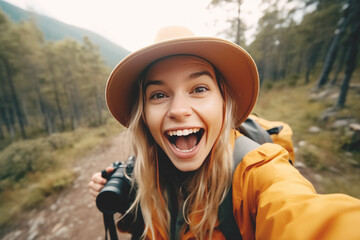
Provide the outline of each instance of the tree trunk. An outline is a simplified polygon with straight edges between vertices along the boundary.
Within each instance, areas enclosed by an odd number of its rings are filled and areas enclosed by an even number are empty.
[[[4,107],[0,107],[0,112],[1,120],[4,124],[8,133],[9,137],[10,136],[12,135],[10,134],[11,132],[10,124],[7,118],[6,111]]]
[[[260,86],[262,86],[267,78],[268,77],[267,72],[268,65],[267,64],[267,52],[268,54],[267,46],[267,42],[263,42],[262,47],[263,56],[260,63],[261,68],[260,68],[261,70],[259,74],[260,76]]]
[[[14,121],[14,117],[10,115],[14,115],[12,113],[12,109],[8,107],[3,107],[5,108],[0,108],[0,112],[2,119],[3,122],[5,123],[6,129],[10,138],[13,139],[15,138]]]
[[[81,103],[78,86],[77,87],[76,81],[72,81],[70,86],[67,86],[69,101],[71,115],[72,129],[75,130],[81,122],[82,114],[81,107]],[[68,76],[68,80],[72,78],[72,74],[70,69],[66,69],[66,76]]]
[[[310,74],[315,65],[318,58],[320,47],[321,43],[319,44],[315,44],[310,50],[310,56],[307,60],[306,73],[305,79],[305,83],[308,84],[310,81]]]
[[[299,75],[301,72],[303,65],[303,61],[300,61],[296,66],[296,70],[295,71],[296,75]],[[300,55],[302,55],[301,57],[302,59],[303,54]]]
[[[4,132],[3,131],[1,121],[0,123],[0,139],[3,139],[1,140],[5,139]]]
[[[259,65],[259,74],[260,86],[263,86],[264,81],[265,77],[265,69],[266,71],[265,67],[264,60],[263,58],[262,61],[260,61],[258,65]]]
[[[96,87],[95,92],[95,97],[96,105],[98,116],[98,124],[101,125],[103,120],[102,119],[102,98],[101,98],[99,93],[99,89],[100,88]]]
[[[352,14],[353,19],[352,24],[353,22],[351,34],[349,37],[349,45],[345,60],[346,66],[345,74],[344,79],[341,86],[340,94],[338,100],[336,104],[336,108],[343,108],[345,105],[347,95],[350,81],[351,79],[352,73],[354,72],[356,65],[357,55],[359,46],[360,34],[360,3],[356,2],[354,7],[353,16]]]
[[[333,64],[336,58],[338,46],[339,41],[344,34],[349,21],[349,17],[347,13],[346,16],[340,20],[340,23],[338,28],[336,29],[335,34],[333,38],[329,48],[327,52],[323,69],[321,74],[318,80],[316,85],[315,90],[319,90],[320,89],[327,83],[329,74],[331,72]],[[348,10],[345,11],[348,12]]]
[[[11,130],[11,125],[9,120],[7,116],[8,100],[6,89],[6,86],[3,80],[4,80],[4,78],[1,74],[0,76],[0,80],[1,92],[2,97],[0,97],[0,112],[1,120],[5,126],[9,136],[12,138],[14,137]],[[1,71],[0,73],[2,73]]]
[[[345,61],[345,57],[347,52],[348,46],[348,44],[350,43],[346,42],[345,45],[346,46],[344,50],[342,51],[341,56],[338,63],[337,67],[335,71],[334,76],[330,84],[332,86],[334,86],[336,83],[338,79],[338,76],[343,66]]]
[[[19,103],[18,98],[15,87],[13,82],[11,68],[6,58],[2,57],[1,58],[1,59],[4,65],[6,75],[5,79],[7,79],[11,94],[11,99],[12,99],[16,114],[19,122],[20,130],[22,138],[26,139],[27,137],[24,124],[24,117]]]
[[[15,139],[15,119],[14,112],[12,107],[10,107],[6,110],[8,110],[7,113],[10,125],[10,132],[9,132],[12,139]]]
[[[40,108],[41,112],[43,116],[44,128],[48,135],[50,135],[52,133],[50,123],[48,114],[46,106],[41,93],[40,90],[40,86],[37,86],[36,88],[36,92]],[[37,80],[36,80],[37,82],[39,81]]]
[[[285,52],[284,63],[283,68],[281,72],[281,76],[279,76],[283,79],[285,79],[286,78],[289,64],[289,60],[291,57],[289,56],[288,51]]]
[[[51,80],[53,87],[53,91],[54,91],[56,107],[59,115],[60,121],[60,125],[61,131],[64,131],[65,129],[65,120],[63,110],[61,105],[61,101],[60,100],[58,88],[54,72],[52,63],[51,60],[49,64],[49,68],[52,78],[51,76]]]
[[[241,24],[241,18],[240,20],[241,12],[241,8],[242,0],[238,0],[238,8],[237,25],[237,29],[235,43],[239,45],[241,44],[240,39],[241,41],[241,31],[242,33]]]
[[[74,84],[70,90],[71,106],[75,122],[74,120],[73,128],[76,129],[78,125],[81,121],[81,112],[80,101],[78,96],[79,96],[78,92],[79,92],[76,85]]]

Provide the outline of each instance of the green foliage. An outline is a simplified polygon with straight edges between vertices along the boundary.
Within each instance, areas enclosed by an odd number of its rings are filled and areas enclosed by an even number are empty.
[[[300,78],[301,77],[297,74],[293,74],[295,75],[289,76],[288,85],[288,86],[293,87],[295,87],[296,86],[298,81]]]
[[[322,170],[323,170],[326,168],[324,164],[319,161],[321,158],[317,152],[313,149],[312,149],[305,147],[300,152],[301,158],[306,165],[311,168],[317,171]]]
[[[353,152],[360,152],[360,133],[358,132],[350,131],[349,129],[345,129],[343,132],[343,133],[339,139],[338,138],[338,142],[342,149]]]
[[[119,61],[121,59],[128,55],[129,51],[120,46],[97,34],[93,32],[77,27],[69,25],[57,20],[41,15],[34,13],[29,12],[20,8],[14,6],[4,1],[0,1],[0,7],[9,17],[13,21],[18,23],[22,21],[28,21],[32,19],[36,19],[36,24],[41,31],[43,32],[44,36],[47,41],[60,41],[69,36],[79,42],[81,42],[84,36],[88,36],[90,40],[100,46],[100,51],[102,55],[106,60],[107,65],[112,67],[116,65]]]
[[[7,178],[14,181],[18,181],[24,177],[28,173],[40,172],[50,168],[55,164],[55,158],[52,146],[44,139],[24,141],[17,142],[11,145],[0,153],[0,184],[3,179]]]
[[[262,86],[262,87],[264,90],[268,90],[272,89],[274,84],[272,83],[274,82],[266,81]]]
[[[246,22],[243,15],[242,6],[243,0],[213,0],[209,3],[209,7],[214,8],[221,8],[225,12],[227,17],[226,22],[229,27],[224,29],[217,34],[225,35],[227,39],[232,39],[232,41],[241,46],[244,46],[246,41],[245,36],[245,32],[247,28]]]
[[[269,5],[259,22],[258,30],[254,40],[247,48],[257,63],[260,76],[262,82],[271,81],[277,81],[283,79],[290,82],[289,84],[293,86],[298,82],[290,76],[296,76],[300,78],[314,71],[321,66],[325,56],[327,48],[331,40],[341,15],[341,5],[343,1],[329,1],[325,4],[320,1],[313,1],[311,5],[317,5],[316,10],[309,12],[305,5],[301,5],[301,2],[288,1],[284,6],[279,3],[282,1],[263,1],[263,4]],[[300,22],[298,17],[300,12],[305,15]]]
[[[86,136],[85,129],[80,129],[73,133],[54,134],[47,137],[43,137],[35,139],[19,141],[12,144],[0,152],[0,191],[3,191],[9,188],[16,182],[18,182],[25,178],[30,174],[42,173],[46,171],[53,171],[69,161],[63,159],[62,152],[72,149],[86,141],[81,141],[82,135]],[[90,149],[94,144],[90,145],[87,149]],[[94,138],[89,138],[89,141]]]
[[[101,55],[99,47],[92,43],[88,37],[83,38],[82,44],[71,38],[56,42],[47,42],[33,20],[16,24],[9,21],[0,10],[0,28],[2,33],[0,37],[0,83],[2,87],[0,91],[0,146],[6,146],[9,142],[18,140],[20,135],[23,139],[75,129],[79,127],[99,126],[105,123],[109,115],[106,108],[104,93],[105,83],[110,71]]]
[[[16,216],[24,210],[35,207],[47,197],[60,191],[73,183],[77,175],[73,170],[75,162],[79,159],[91,153],[91,150],[101,147],[105,147],[108,143],[108,138],[121,132],[123,128],[118,125],[115,121],[111,120],[99,128],[94,128],[90,129],[80,128],[72,132],[60,133],[53,134],[47,137],[42,137],[35,139],[15,142],[0,152],[0,226],[8,223]]]
[[[13,218],[18,215],[25,210],[34,208],[39,204],[47,197],[53,194],[57,193],[68,186],[73,182],[75,178],[75,173],[68,169],[61,169],[54,172],[46,173],[41,173],[30,175],[25,179],[19,183],[13,183],[12,188],[5,191],[0,191],[1,200],[0,201],[0,209],[2,213],[0,216],[0,227],[10,223]]]

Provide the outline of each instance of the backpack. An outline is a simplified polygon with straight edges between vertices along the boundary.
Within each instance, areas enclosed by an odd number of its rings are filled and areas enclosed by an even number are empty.
[[[289,153],[289,157],[290,157],[289,161],[294,165],[295,161],[295,155],[292,138],[293,134],[291,127],[287,123],[279,121],[270,121],[252,114],[243,122],[237,130],[252,140],[259,144],[268,143],[273,143],[278,144],[285,148]]]
[[[234,171],[245,155],[249,152],[257,148],[262,144],[267,143],[273,143],[278,144],[285,148],[289,153],[289,163],[294,164],[295,160],[295,156],[292,138],[292,129],[287,123],[276,121],[270,121],[251,114],[240,126],[237,130],[244,135],[235,140],[233,156],[234,166],[233,172]],[[232,185],[224,200],[220,205],[218,211],[218,218],[220,222],[219,226],[223,234],[227,240],[243,240],[240,231],[233,214],[232,195]]]

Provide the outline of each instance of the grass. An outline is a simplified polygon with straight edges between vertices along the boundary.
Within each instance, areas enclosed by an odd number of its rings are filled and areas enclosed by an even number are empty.
[[[289,86],[286,82],[268,83],[268,89],[262,91],[254,113],[267,119],[288,122],[294,131],[294,139],[296,150],[296,161],[303,162],[311,169],[311,173],[321,175],[321,180],[316,187],[320,193],[342,192],[360,198],[360,153],[356,151],[350,151],[342,148],[349,140],[344,130],[334,130],[330,127],[336,119],[351,118],[360,121],[360,99],[358,90],[350,89],[346,108],[337,112],[336,115],[324,121],[319,118],[334,103],[334,99],[326,99],[319,101],[311,101],[309,97],[313,83],[306,85]],[[109,142],[109,137],[118,133],[122,130],[112,118],[107,124],[98,128],[85,128],[70,132],[58,134],[26,141],[20,141],[12,144],[0,152],[0,226],[10,223],[12,219],[24,210],[33,208],[43,201],[47,196],[54,194],[72,184],[76,176],[72,170],[74,162],[90,153],[96,147],[106,146]],[[308,131],[310,126],[317,126],[322,130],[315,134]]]
[[[358,187],[360,182],[360,153],[358,147],[346,148],[346,144],[350,141],[349,137],[346,133],[348,128],[333,129],[332,125],[336,120],[343,119],[352,119],[359,123],[360,121],[360,98],[359,89],[350,89],[348,94],[346,107],[341,110],[337,110],[335,114],[328,118],[322,120],[322,115],[330,108],[334,105],[336,99],[329,97],[318,100],[311,100],[310,94],[315,83],[293,87],[286,86],[286,82],[273,83],[267,90],[262,90],[257,105],[254,110],[256,114],[267,119],[287,122],[292,127],[294,134],[293,138],[296,149],[296,161],[304,162],[306,166],[310,168],[313,174],[321,176],[321,181],[317,181],[317,190],[321,193],[332,193],[336,192],[345,193],[355,197],[360,198],[360,188]],[[316,126],[322,130],[317,133],[312,133],[308,131],[311,126]]]
[[[59,133],[31,140],[19,141],[12,144],[0,152],[0,227],[10,223],[13,218],[17,216],[24,210],[34,208],[47,197],[60,191],[73,183],[76,177],[73,168],[74,162],[90,153],[94,148],[106,146],[109,142],[109,137],[120,132],[123,129],[113,120],[109,120],[108,124],[97,128],[84,128],[71,132]]]

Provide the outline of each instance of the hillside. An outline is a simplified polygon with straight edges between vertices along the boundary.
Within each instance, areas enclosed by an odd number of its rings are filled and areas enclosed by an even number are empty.
[[[303,84],[303,79],[295,86],[289,86],[285,81],[272,85],[272,89],[262,89],[257,105],[254,110],[256,114],[270,120],[280,120],[289,123],[293,130],[293,138],[296,155],[296,165],[300,170],[315,186],[319,193],[345,193],[358,198],[360,197],[360,188],[358,187],[360,182],[360,142],[359,133],[360,111],[359,98],[360,88],[358,75],[356,73],[353,83],[350,85],[346,108],[334,110],[333,106],[338,94],[338,87],[326,88],[321,91],[316,93],[311,90],[314,85],[314,81],[309,84]]]
[[[0,8],[12,21],[17,22],[29,20],[30,18],[34,19],[38,27],[43,33],[46,39],[56,41],[61,40],[65,38],[71,38],[75,39],[81,43],[83,36],[88,36],[91,41],[97,45],[98,45],[103,56],[107,63],[110,67],[114,67],[117,63],[129,53],[129,51],[120,46],[97,34],[88,30],[73,26],[62,22],[52,18],[27,11],[10,4],[4,1],[0,0]]]
[[[112,119],[108,124],[97,128],[77,130],[73,133],[63,133],[50,136],[45,139],[30,140],[17,144],[18,150],[12,147],[14,152],[27,152],[21,149],[26,148],[31,152],[33,148],[25,147],[30,143],[34,145],[41,144],[42,148],[35,148],[43,154],[47,154],[42,140],[50,141],[55,145],[60,145],[66,143],[64,147],[51,151],[57,156],[62,153],[58,159],[62,164],[60,168],[28,176],[5,194],[0,195],[0,211],[4,214],[0,215],[0,238],[5,240],[14,239],[31,239],[58,239],[103,239],[104,228],[100,213],[96,207],[94,200],[87,191],[87,183],[94,172],[106,167],[112,162],[118,160],[122,161],[131,154],[127,135],[122,133],[122,128]],[[296,162],[295,166],[314,186],[319,193],[345,193],[355,197],[360,197],[359,185],[360,179],[360,156],[358,151],[343,150],[342,146],[343,138],[339,138],[340,128],[334,129],[334,124],[341,119],[352,119],[359,122],[359,104],[352,104],[359,101],[360,85],[355,84],[350,88],[349,106],[346,110],[339,111],[334,119],[325,122],[319,119],[319,112],[323,112],[326,107],[325,101],[331,100],[320,101],[309,100],[308,96],[311,85],[300,85],[295,88],[278,83],[271,89],[263,90],[254,112],[261,116],[271,120],[282,120],[290,124],[294,131],[294,144],[296,152]],[[318,132],[310,131],[315,125],[322,129]],[[119,235],[119,239],[130,239],[124,235]],[[73,157],[65,164],[63,160],[68,158]],[[11,170],[20,168],[12,166]],[[293,101],[289,101],[290,95]],[[21,212],[21,218],[17,213]],[[6,170],[4,166],[0,168]],[[7,152],[11,151],[10,147]]]

